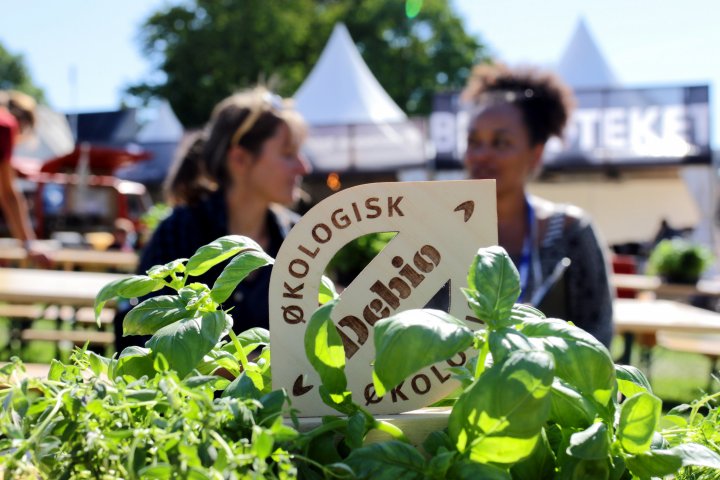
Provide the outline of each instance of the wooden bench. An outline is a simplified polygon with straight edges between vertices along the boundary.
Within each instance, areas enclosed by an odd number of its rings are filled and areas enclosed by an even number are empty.
[[[71,343],[77,346],[82,346],[88,341],[91,345],[108,346],[114,345],[115,337],[113,332],[97,330],[95,316],[93,307],[84,307],[76,308],[66,305],[62,306],[54,305],[46,306],[36,305],[0,304],[0,317],[6,317],[11,320],[9,346],[10,350],[21,351],[25,343],[29,341],[43,341],[56,343]],[[99,319],[101,328],[111,327],[115,316],[115,310],[111,308],[105,308],[101,311]],[[32,323],[37,320],[56,321],[56,327],[49,329],[32,328]],[[66,330],[62,328],[62,324],[70,324],[72,329]],[[78,325],[86,328],[75,329]]]
[[[26,329],[21,332],[20,336],[23,341],[40,341],[63,342],[70,342],[78,346],[82,346],[87,342],[94,345],[103,345],[108,346],[114,344],[115,336],[113,332],[85,330],[48,330]]]
[[[712,375],[716,375],[720,374],[717,367],[718,358],[720,358],[720,335],[716,334],[699,334],[659,331],[656,333],[657,345],[670,350],[705,355],[710,359],[711,363],[710,379],[708,385],[708,391],[712,391]]]

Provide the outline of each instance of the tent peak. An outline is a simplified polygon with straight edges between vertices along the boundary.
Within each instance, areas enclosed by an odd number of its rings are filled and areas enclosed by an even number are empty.
[[[596,42],[585,19],[582,15],[578,20],[574,32],[561,57],[557,67],[558,74],[574,88],[590,88],[615,86],[619,83],[616,76],[613,72]]]
[[[346,26],[342,23],[336,23],[329,39],[312,71],[294,95],[296,108],[312,126],[330,125],[370,124],[400,122],[408,120],[406,115],[390,97],[372,73],[358,51]]]

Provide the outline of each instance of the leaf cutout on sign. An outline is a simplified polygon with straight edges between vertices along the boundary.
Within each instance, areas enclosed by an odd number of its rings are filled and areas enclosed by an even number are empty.
[[[463,210],[464,222],[467,223],[469,219],[470,219],[474,212],[474,208],[475,204],[473,200],[468,200],[458,205],[454,210],[456,212]]]
[[[292,393],[295,397],[303,395],[309,392],[315,386],[311,385],[304,385],[303,380],[304,382],[304,376],[302,374],[298,376],[293,384]]]
[[[336,253],[326,267],[325,275],[331,278],[337,283],[342,286],[348,286],[355,278],[387,245],[396,236],[398,232],[394,231],[387,231],[385,232],[376,232],[360,236],[347,243],[339,250]]]

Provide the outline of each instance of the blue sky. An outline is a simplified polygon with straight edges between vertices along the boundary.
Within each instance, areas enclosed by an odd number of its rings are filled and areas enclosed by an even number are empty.
[[[709,0],[452,0],[457,10],[465,19],[467,30],[480,36],[497,57],[511,64],[525,63],[551,65],[560,57],[580,17],[584,16],[591,32],[618,78],[627,86],[652,86],[708,83],[714,89],[720,87],[720,57],[715,51],[720,45],[720,1]],[[151,13],[169,2],[165,0],[126,0],[119,2],[88,0],[0,0],[0,42],[14,54],[23,54],[35,81],[45,90],[51,105],[61,111],[113,109],[118,106],[123,87],[141,79],[150,72],[150,66],[142,57],[137,36],[140,24]],[[717,147],[720,134],[716,96],[712,91],[713,144]]]

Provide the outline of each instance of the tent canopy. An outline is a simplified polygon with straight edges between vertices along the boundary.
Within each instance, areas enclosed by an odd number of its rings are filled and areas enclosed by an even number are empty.
[[[557,66],[557,72],[572,88],[599,88],[620,86],[616,77],[590,32],[585,20],[581,18],[578,23],[572,37],[563,53]]]
[[[304,117],[311,127],[306,149],[309,158],[316,172],[343,172],[347,171],[386,172],[405,167],[423,165],[427,160],[425,140],[420,130],[405,114],[384,90],[362,59],[345,26],[340,23],[335,25],[333,32],[316,65],[294,96],[295,107]]]
[[[309,75],[297,91],[294,97],[296,108],[312,126],[398,122],[406,121],[407,117],[386,92],[371,72],[359,53],[345,25],[339,22],[334,28],[331,36],[318,61]]]

